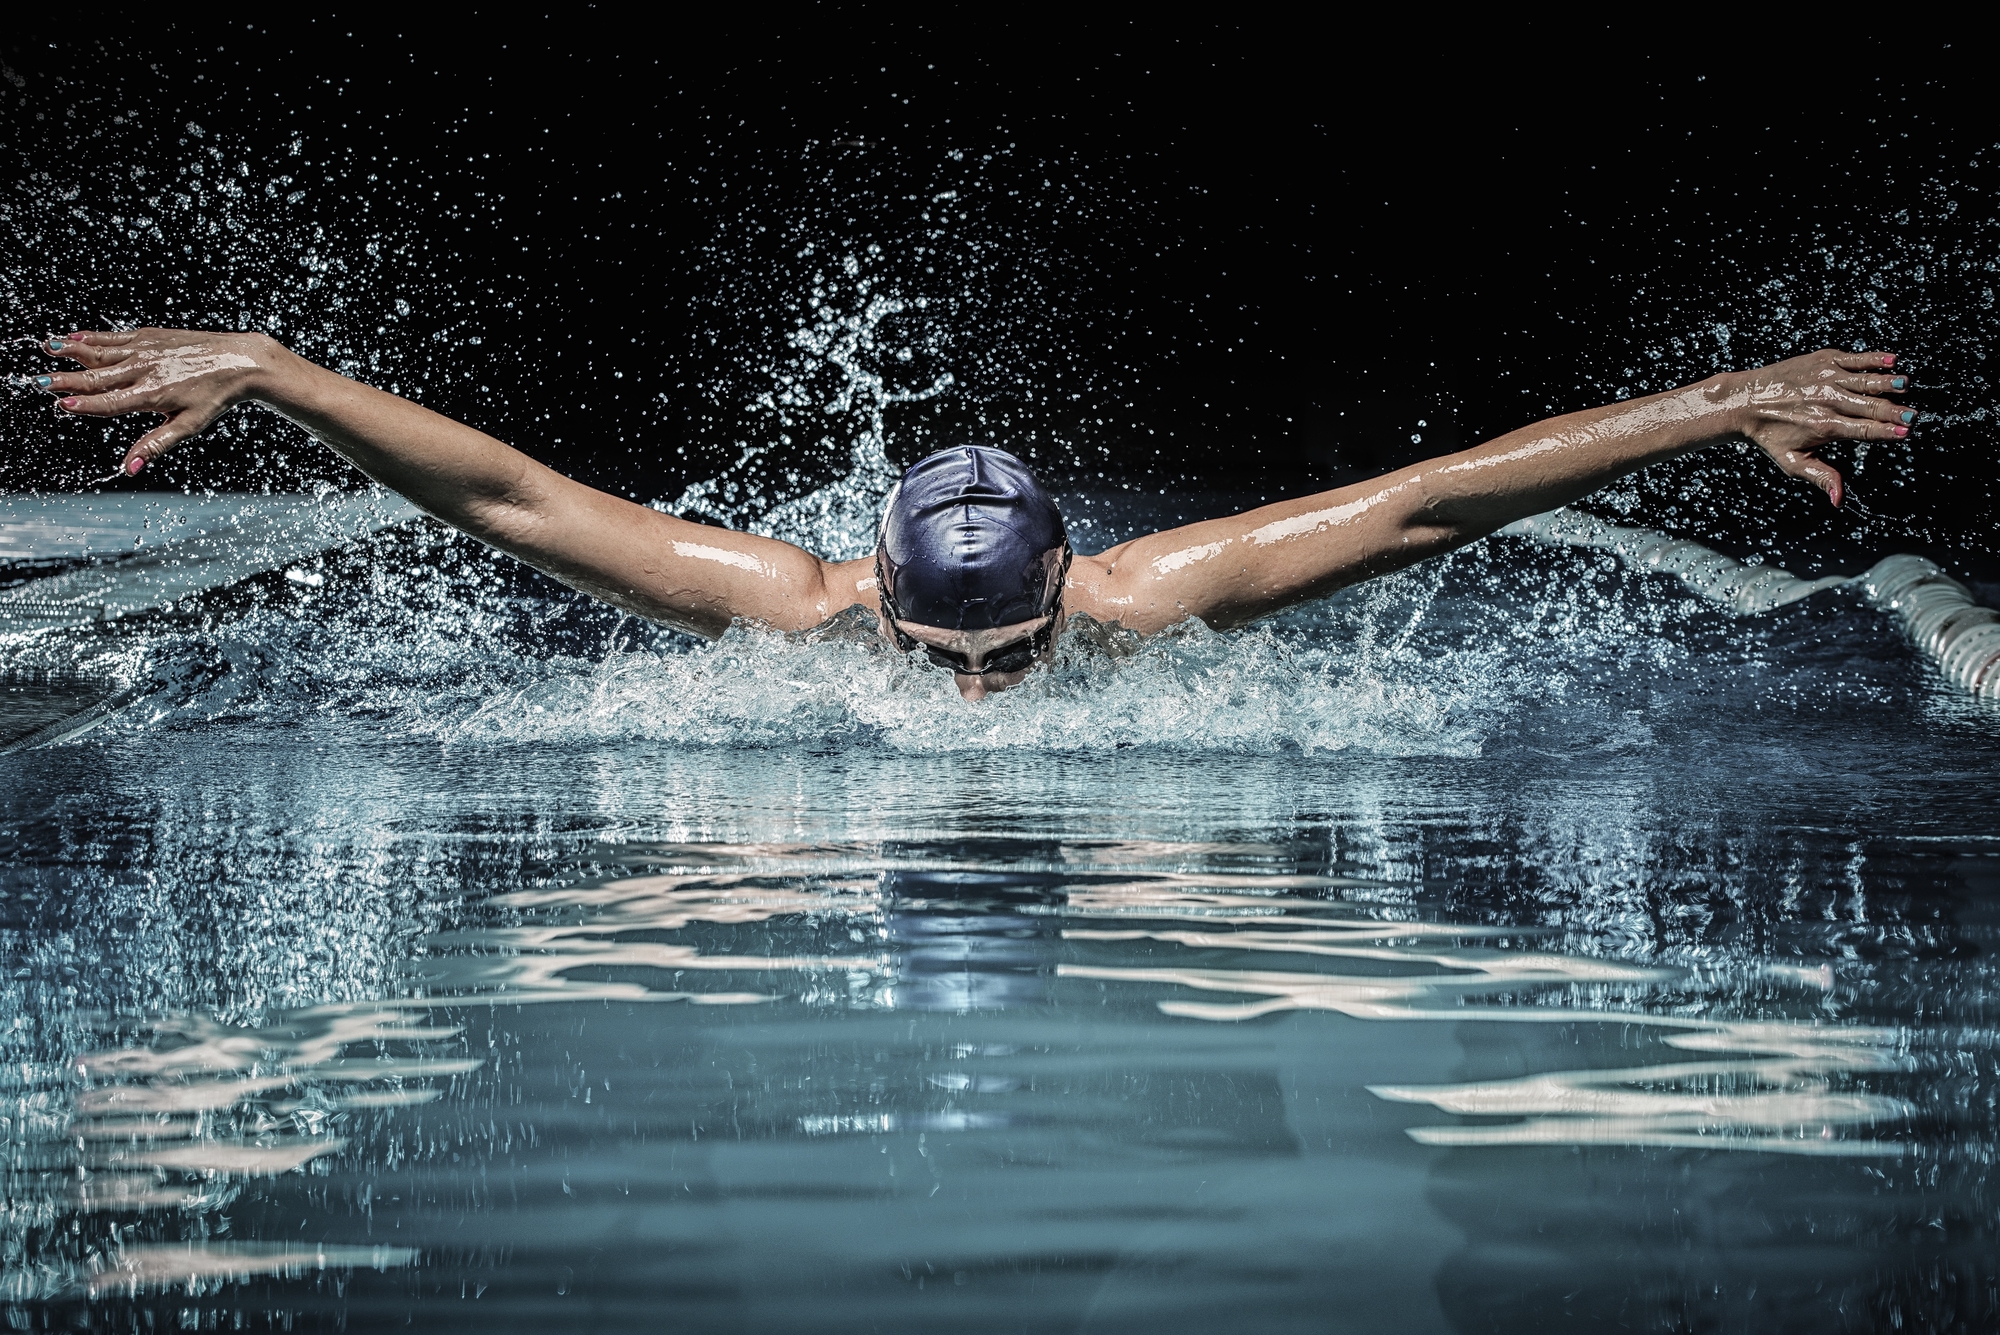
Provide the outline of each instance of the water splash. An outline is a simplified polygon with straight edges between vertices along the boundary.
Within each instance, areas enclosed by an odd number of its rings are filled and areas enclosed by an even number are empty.
[[[661,510],[785,540],[833,560],[851,560],[871,552],[879,509],[901,472],[888,455],[886,413],[890,406],[925,402],[944,393],[956,383],[952,371],[940,371],[927,387],[903,388],[891,385],[881,365],[886,358],[911,359],[910,347],[890,348],[882,327],[890,318],[928,310],[929,297],[908,299],[882,290],[881,280],[867,273],[859,257],[851,255],[817,275],[807,304],[813,314],[786,335],[791,355],[766,369],[773,384],[752,401],[771,437],[767,443],[747,446],[726,473],[691,485]],[[846,444],[847,468],[834,481],[787,501],[772,503],[765,490],[764,461],[774,447],[795,444],[791,431],[814,425],[814,416],[846,422],[854,434]],[[837,455],[840,442],[823,433],[813,444],[816,449]]]
[[[1067,472],[1126,443],[1108,412],[1130,398],[1111,367],[1080,367],[1074,351],[1092,315],[1077,298],[1087,283],[1057,240],[1063,226],[1124,220],[1138,202],[1108,199],[1050,163],[956,149],[926,156],[816,143],[764,167],[790,187],[718,222],[717,235],[697,252],[702,291],[690,315],[700,331],[704,411],[687,425],[704,446],[681,446],[681,457],[727,449],[730,465],[658,505],[664,509],[782,538],[839,560],[868,552],[879,506],[904,466],[935,449],[975,441],[998,443],[1039,466]],[[1069,409],[1093,390],[1102,395],[1087,414]]]
[[[97,108],[96,170],[72,174],[51,168],[45,155],[26,163],[0,194],[0,289],[10,323],[67,332],[75,328],[155,326],[238,329],[270,333],[309,359],[395,392],[439,402],[473,386],[482,369],[466,357],[438,358],[429,338],[478,344],[481,326],[468,299],[477,267],[460,262],[433,224],[420,227],[406,215],[423,192],[417,179],[382,186],[382,165],[362,149],[300,134],[276,143],[163,116],[130,101]],[[298,432],[255,410],[230,414],[208,436],[248,456],[248,465],[202,461],[206,443],[178,450],[169,467],[181,479],[244,472],[268,489],[305,490],[327,480],[353,481],[349,467]],[[135,435],[129,422],[42,420],[40,395],[0,403],[16,441],[19,480],[61,489],[85,485]],[[358,198],[371,206],[348,211],[341,201]],[[98,482],[127,480],[117,472]]]
[[[52,682],[101,682],[107,708],[91,719],[93,738],[236,723],[260,727],[331,726],[344,719],[454,747],[668,740],[678,747],[838,746],[909,754],[1144,750],[1218,754],[1480,755],[1498,744],[1568,751],[1644,749],[1717,704],[1744,712],[1905,707],[1929,688],[1888,623],[1843,589],[1743,622],[1688,599],[1674,580],[1601,557],[1502,539],[1242,631],[1215,634],[1196,622],[1144,642],[1081,618],[1072,622],[1053,667],[976,706],[960,701],[949,679],[885,647],[867,617],[851,613],[810,634],[787,636],[738,627],[712,646],[665,632],[572,596],[529,590],[507,557],[425,525],[386,533],[350,549],[302,559],[249,585],[122,622],[119,635],[26,626],[7,635],[12,671]],[[1646,683],[1646,710],[1626,701],[1634,682]],[[111,579],[122,565],[84,572]]]

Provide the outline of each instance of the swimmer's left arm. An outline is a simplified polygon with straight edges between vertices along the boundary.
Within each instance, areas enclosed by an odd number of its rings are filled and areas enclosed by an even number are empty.
[[[1903,392],[1907,378],[1893,374],[1894,354],[1823,351],[1753,371],[1726,373],[1682,389],[1549,419],[1463,452],[1420,463],[1360,484],[1143,537],[1071,566],[1069,607],[1147,634],[1194,615],[1217,628],[1237,625],[1478,540],[1517,519],[1566,505],[1647,464],[1730,439],[1751,438],[1788,473],[1812,481],[1840,504],[1841,476],[1816,453],[1837,440],[1894,440],[1906,434],[1915,413],[1881,396]]]

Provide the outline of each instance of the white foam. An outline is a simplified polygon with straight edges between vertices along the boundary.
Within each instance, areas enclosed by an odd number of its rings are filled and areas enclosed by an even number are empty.
[[[1301,643],[1268,627],[1220,636],[1197,623],[1115,658],[1098,651],[1073,631],[1056,666],[976,705],[961,700],[949,676],[868,642],[809,642],[754,630],[736,629],[713,647],[613,655],[597,665],[568,664],[512,689],[497,691],[468,712],[413,724],[449,742],[664,738],[686,745],[872,742],[903,752],[926,753],[996,750],[1101,751],[1137,747],[1249,753],[1362,751],[1377,754],[1477,754],[1488,713],[1470,682],[1509,674],[1483,654],[1431,662],[1423,675],[1392,676],[1351,645]]]

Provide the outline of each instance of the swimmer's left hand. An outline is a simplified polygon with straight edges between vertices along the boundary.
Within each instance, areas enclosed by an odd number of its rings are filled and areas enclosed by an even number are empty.
[[[1841,505],[1844,481],[1838,471],[1816,455],[1819,450],[1839,440],[1894,440],[1906,437],[1917,412],[1881,396],[1906,392],[1908,376],[1895,370],[1896,354],[1879,352],[1848,353],[1826,349],[1769,366],[1720,376],[1721,390],[1735,418],[1735,429],[1757,443],[1787,474],[1805,479],[1824,490],[1835,507]]]

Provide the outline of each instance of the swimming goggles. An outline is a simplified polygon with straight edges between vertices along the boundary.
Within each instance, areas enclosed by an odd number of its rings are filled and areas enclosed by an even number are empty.
[[[1045,624],[1025,638],[1011,643],[988,655],[979,667],[971,667],[969,658],[959,652],[923,644],[907,634],[893,615],[884,611],[898,648],[907,654],[922,647],[930,664],[957,674],[976,676],[1007,674],[1026,671],[1048,648],[1052,641],[1061,611],[1060,602]]]

